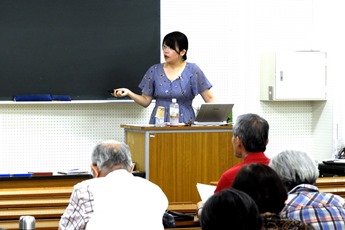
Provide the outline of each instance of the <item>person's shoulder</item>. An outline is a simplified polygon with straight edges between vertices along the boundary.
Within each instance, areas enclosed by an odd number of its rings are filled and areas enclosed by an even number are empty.
[[[330,205],[331,204],[337,206],[345,207],[345,199],[339,195],[333,193],[325,192],[327,193],[323,192],[322,192],[319,190],[318,194],[324,197],[323,201],[324,200],[328,200]]]
[[[198,67],[198,65],[196,63],[186,62],[186,66],[189,66],[190,68],[194,67]]]
[[[74,189],[76,190],[77,189],[82,189],[87,188],[91,186],[96,185],[100,183],[103,183],[105,177],[100,177],[96,178],[93,178],[82,181],[74,185]]]
[[[235,178],[242,166],[239,164],[237,165],[232,167],[226,170],[221,176],[218,182],[216,187],[215,192],[216,193],[226,188],[229,188],[232,184]]]
[[[163,67],[163,63],[158,63],[151,65],[149,68],[149,70],[156,69],[161,69]]]
[[[245,164],[245,162],[241,162],[237,164],[226,170],[223,174],[223,176],[236,175],[239,171]]]
[[[148,68],[145,74],[145,75],[153,77],[153,76],[160,75],[160,71],[161,73],[163,69],[163,63],[156,63],[158,64],[154,64]]]
[[[134,176],[133,181],[134,179],[135,183],[141,184],[141,185],[149,187],[153,187],[157,188],[156,187],[160,188],[159,186],[152,182],[144,178],[138,176]]]
[[[146,193],[146,194],[157,195],[157,199],[159,197],[164,197],[165,200],[166,196],[162,189],[156,184],[144,178],[135,176],[134,175],[133,184],[135,186],[140,190]]]
[[[200,67],[195,63],[186,62],[186,68],[193,70],[200,70]]]
[[[225,177],[228,181],[229,179],[232,180],[236,176],[239,171],[243,166],[244,165],[242,162],[228,169],[222,174],[221,179],[225,179]]]
[[[234,173],[237,173],[244,165],[242,162],[240,163],[236,165],[235,165],[227,170],[224,172],[228,174]]]

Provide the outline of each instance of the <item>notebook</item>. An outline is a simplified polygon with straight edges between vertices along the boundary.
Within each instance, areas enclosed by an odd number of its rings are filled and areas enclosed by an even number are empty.
[[[229,116],[230,112],[232,112],[232,107],[233,109],[234,104],[224,103],[203,103],[205,104],[201,104],[200,108],[196,116],[196,118],[194,122],[194,125],[225,125],[227,124],[227,120]]]

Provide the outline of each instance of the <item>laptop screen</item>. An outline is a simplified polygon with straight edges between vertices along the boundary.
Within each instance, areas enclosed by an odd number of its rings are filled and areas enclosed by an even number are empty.
[[[223,103],[204,103],[203,105],[202,103],[198,112],[194,123],[196,124],[201,123],[209,123],[207,122],[214,123],[218,123],[216,122],[222,123],[226,123],[230,113],[231,112],[234,105],[235,104]]]

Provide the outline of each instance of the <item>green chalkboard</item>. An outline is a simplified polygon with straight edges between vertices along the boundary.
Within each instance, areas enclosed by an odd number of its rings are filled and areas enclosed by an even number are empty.
[[[70,95],[73,100],[103,100],[111,97],[107,90],[120,87],[130,88],[135,92],[140,93],[138,85],[146,71],[151,65],[160,62],[160,0],[0,0],[0,100],[12,100],[13,95],[24,94],[43,94]]]

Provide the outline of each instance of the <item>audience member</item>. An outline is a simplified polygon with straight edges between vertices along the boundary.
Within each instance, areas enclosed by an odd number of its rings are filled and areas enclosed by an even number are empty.
[[[287,191],[282,181],[277,173],[270,167],[266,165],[254,163],[242,167],[238,173],[232,185],[232,187],[248,194],[256,203],[263,219],[263,225],[262,230],[267,230],[271,229],[280,230],[288,230],[292,229],[299,230],[315,229],[300,221],[279,217],[279,212],[283,209],[285,200],[287,199]]]
[[[200,219],[201,226],[202,230],[218,230],[225,229],[248,230],[260,230],[262,224],[260,214],[256,204],[252,198],[244,192],[231,188],[225,189],[218,193],[214,194],[205,202],[202,213]]]
[[[91,167],[94,178],[82,182],[75,185],[70,199],[69,204],[61,218],[59,225],[59,229],[124,229],[128,230],[147,229],[163,229],[163,215],[168,206],[168,201],[166,196],[158,186],[143,178],[133,176],[132,172],[133,168],[130,151],[125,143],[109,140],[96,145],[93,151],[91,159]]]
[[[232,185],[233,188],[237,189],[246,193],[255,201],[259,209],[260,213],[267,213],[265,212],[275,213],[279,214],[282,209],[283,209],[285,200],[287,199],[287,191],[279,176],[277,174],[272,168],[266,165],[255,163],[243,166],[237,175]]]
[[[258,115],[248,113],[250,114],[244,114],[239,116],[236,121],[233,127],[233,132],[232,143],[235,156],[243,159],[243,161],[224,172],[219,181],[215,190],[215,193],[220,191],[223,189],[231,187],[232,184],[239,170],[245,165],[252,163],[261,163],[267,165],[269,164],[269,160],[264,153],[268,141],[269,125],[267,121],[263,118]]]
[[[303,152],[291,150],[287,150],[278,154],[271,159],[270,165],[278,174],[289,191],[287,200],[280,214],[282,218],[287,218],[300,220],[307,224],[312,226],[316,229],[320,229],[325,230],[329,229],[336,230],[341,230],[345,229],[345,200],[339,196],[334,194],[320,192],[315,184],[319,174],[317,163],[307,154]]]
[[[256,114],[247,113],[239,116],[236,121],[233,127],[233,134],[232,139],[233,151],[236,157],[244,159],[243,161],[224,172],[217,184],[215,191],[215,193],[219,192],[224,189],[230,188],[237,174],[241,168],[245,165],[252,163],[261,163],[267,165],[269,164],[269,160],[264,153],[268,141],[269,125],[267,121],[263,118]],[[197,215],[199,216],[202,211],[203,202],[199,201],[197,204]]]

